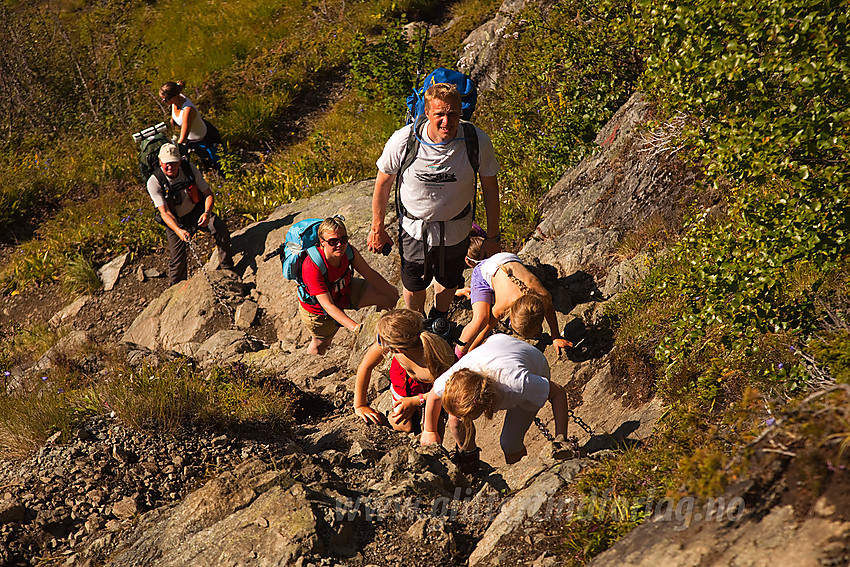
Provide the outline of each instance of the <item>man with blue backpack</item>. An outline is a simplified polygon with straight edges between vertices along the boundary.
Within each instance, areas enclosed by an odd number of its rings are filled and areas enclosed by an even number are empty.
[[[383,252],[392,241],[383,222],[391,189],[396,186],[396,206],[399,218],[399,244],[404,303],[407,308],[425,314],[426,289],[434,279],[435,305],[428,313],[429,320],[444,317],[454,297],[455,290],[463,285],[463,273],[470,232],[475,213],[476,177],[480,178],[487,225],[484,247],[489,255],[500,251],[498,165],[491,140],[482,130],[460,118],[468,119],[474,104],[474,86],[466,75],[439,68],[425,79],[422,113],[410,124],[393,133],[377,163],[378,169],[372,204],[372,223],[366,245],[374,252]],[[465,105],[457,83],[465,93],[472,92],[472,100]]]
[[[345,313],[344,309],[358,309],[375,304],[379,310],[394,308],[398,299],[398,290],[367,264],[360,253],[350,245],[346,227],[340,216],[302,221],[303,226],[293,226],[287,236],[290,241],[284,251],[283,265],[284,277],[298,281],[299,316],[313,337],[306,351],[311,354],[324,354],[341,325],[354,333],[360,325]],[[353,277],[352,269],[362,275],[364,279]],[[294,253],[294,240],[301,240],[297,243],[298,253]]]

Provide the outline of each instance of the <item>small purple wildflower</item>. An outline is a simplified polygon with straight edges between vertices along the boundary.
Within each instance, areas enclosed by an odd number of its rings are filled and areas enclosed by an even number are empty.
[[[769,418],[764,422],[769,426],[773,426],[776,422],[775,418]]]
[[[778,365],[777,363],[777,369],[781,370],[782,368],[783,370],[784,365],[783,363],[779,363]]]
[[[42,376],[41,379],[43,381],[47,381],[48,377],[46,376]]]

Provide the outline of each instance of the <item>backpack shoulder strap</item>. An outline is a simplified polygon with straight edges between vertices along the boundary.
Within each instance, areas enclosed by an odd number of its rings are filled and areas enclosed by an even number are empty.
[[[181,157],[181,167],[186,177],[188,182],[191,184],[195,183],[195,177],[191,165],[189,161],[186,157]]]
[[[418,115],[413,123],[405,148],[400,168],[396,175],[395,184],[395,198],[397,213],[400,222],[404,215],[404,211],[400,196],[400,187],[403,174],[412,164],[416,159],[419,149],[420,144],[417,135],[418,132],[423,126],[427,120],[424,114]]]
[[[156,166],[153,171],[153,175],[158,181],[167,194],[169,187],[170,189],[170,184],[168,181],[167,177],[160,166]]]
[[[472,218],[475,219],[478,189],[477,185],[478,179],[478,172],[480,164],[479,153],[479,141],[477,131],[475,127],[471,122],[465,121],[461,121],[461,125],[463,129],[467,152],[468,159],[473,171],[473,183]]]
[[[313,246],[305,250],[308,256],[319,269],[323,276],[323,277],[327,275],[328,269],[322,256],[317,246]]]
[[[460,121],[464,132],[464,137],[466,144],[468,159],[475,173],[477,174],[480,165],[479,154],[479,143],[477,131],[473,123],[466,121]]]

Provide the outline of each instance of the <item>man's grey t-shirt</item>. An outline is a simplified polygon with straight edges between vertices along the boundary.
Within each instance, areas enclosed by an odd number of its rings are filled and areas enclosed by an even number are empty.
[[[423,222],[428,222],[428,245],[435,246],[440,244],[439,226],[435,221],[451,221],[445,223],[445,245],[449,246],[460,243],[469,233],[473,219],[471,212],[463,218],[451,222],[473,200],[475,183],[473,171],[468,159],[462,126],[458,127],[458,137],[444,144],[435,144],[427,135],[427,121],[421,129],[421,138],[417,158],[403,174],[401,188],[401,199],[404,206],[417,220],[406,217],[402,218],[402,227],[413,239],[422,240]],[[394,176],[400,168],[412,124],[397,130],[387,142],[383,152],[377,163],[378,170]],[[499,167],[491,140],[484,132],[476,127],[479,143],[479,176],[492,177],[498,173]]]

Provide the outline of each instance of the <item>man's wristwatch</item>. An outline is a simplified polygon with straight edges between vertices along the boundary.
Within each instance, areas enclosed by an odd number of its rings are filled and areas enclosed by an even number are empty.
[[[499,233],[496,235],[491,237],[489,236],[485,236],[484,240],[487,241],[494,241],[498,243],[501,243],[501,234]]]

